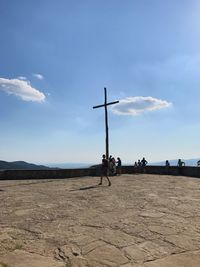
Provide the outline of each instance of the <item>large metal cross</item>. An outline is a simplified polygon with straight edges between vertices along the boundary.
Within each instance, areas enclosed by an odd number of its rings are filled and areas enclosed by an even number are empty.
[[[105,122],[106,138],[106,157],[108,160],[109,156],[109,141],[108,126],[108,119],[107,106],[110,105],[115,104],[120,102],[118,101],[116,101],[107,103],[107,93],[106,88],[104,88],[104,92],[105,100],[104,104],[92,107],[94,108],[92,109],[103,107],[105,108]]]

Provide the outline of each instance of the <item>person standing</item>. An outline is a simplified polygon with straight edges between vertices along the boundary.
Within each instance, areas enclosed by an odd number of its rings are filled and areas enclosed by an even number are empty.
[[[113,167],[112,171],[112,175],[117,175],[116,165],[116,161],[114,157],[112,157],[112,169]]]
[[[102,157],[101,173],[100,181],[98,185],[102,185],[102,181],[103,177],[106,177],[108,181],[108,186],[111,186],[111,182],[108,176],[109,167],[109,163],[107,159],[106,158],[105,154],[103,154]]]
[[[170,162],[167,160],[166,159],[165,166],[168,167],[170,166]]]
[[[110,176],[114,174],[113,173],[114,168],[113,163],[112,156],[110,156],[108,161],[109,165],[109,169],[108,173]]]
[[[121,171],[122,163],[120,158],[118,156],[117,158],[117,174],[120,175],[121,175]]]
[[[139,158],[137,165],[138,167],[138,171],[140,174],[141,170],[142,164]]]
[[[166,174],[169,174],[170,163],[167,159],[165,163]]]
[[[178,159],[178,164],[177,162],[178,170],[178,174],[181,175],[182,175],[182,171],[184,166],[185,166],[185,162],[180,159]]]
[[[143,173],[145,173],[145,168],[148,162],[147,161],[144,156],[143,159],[141,161]]]
[[[135,161],[134,166],[134,173],[137,173],[138,171],[138,165],[137,161]]]

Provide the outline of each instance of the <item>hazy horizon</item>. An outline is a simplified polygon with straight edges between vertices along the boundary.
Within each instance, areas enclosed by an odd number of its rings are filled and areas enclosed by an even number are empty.
[[[20,161],[24,161],[28,163],[39,165],[43,165],[49,167],[68,168],[86,168],[95,165],[101,164],[101,161],[97,162],[28,162],[25,160],[18,160]],[[187,159],[180,158],[185,162],[186,166],[197,166],[197,161],[200,160],[200,156],[199,158]],[[161,160],[163,161],[155,162],[148,161],[148,165],[155,165],[164,166],[165,164],[165,160]],[[176,166],[178,161],[178,159],[168,159],[170,163],[171,166]],[[127,162],[122,161],[122,165],[133,165],[136,160],[132,162],[131,161],[127,161]]]

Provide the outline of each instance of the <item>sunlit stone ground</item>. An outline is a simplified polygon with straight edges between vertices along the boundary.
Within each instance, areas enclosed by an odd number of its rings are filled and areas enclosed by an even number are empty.
[[[119,177],[111,177],[112,186],[108,188],[106,179],[102,186],[96,186],[100,180],[96,177],[90,177],[59,180],[0,181],[0,262],[12,267],[70,267],[75,266],[82,267],[106,267],[110,266],[133,267],[200,267],[200,179],[176,176],[143,175],[123,175]]]

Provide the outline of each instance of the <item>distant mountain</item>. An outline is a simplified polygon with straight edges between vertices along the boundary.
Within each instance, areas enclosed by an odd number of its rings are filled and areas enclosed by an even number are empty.
[[[46,166],[33,164],[22,161],[19,161],[9,162],[0,160],[0,170],[17,170],[21,169],[30,170],[50,169],[52,169]]]
[[[182,159],[182,158],[180,159],[184,161],[186,166],[197,166],[197,161],[200,160],[200,156],[199,158],[191,159]],[[156,165],[163,166],[165,165],[165,161],[160,161],[162,162],[157,162],[149,163],[149,165]],[[171,166],[177,166],[178,159],[174,159],[176,160],[169,160]]]
[[[55,168],[55,167],[63,169],[68,169],[69,167],[69,169],[73,168],[71,169],[75,168],[73,169],[78,168],[87,168],[91,166],[92,165],[94,164],[84,163],[48,163],[44,165],[48,165],[46,166],[53,168],[51,167]]]

